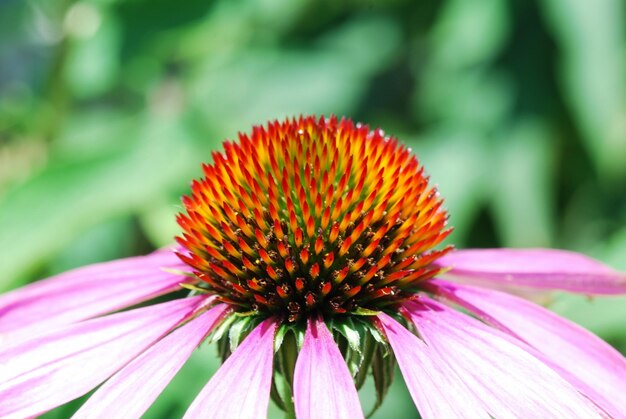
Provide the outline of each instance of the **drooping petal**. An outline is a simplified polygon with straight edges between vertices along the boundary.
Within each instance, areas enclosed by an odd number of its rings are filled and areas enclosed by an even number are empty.
[[[103,317],[68,326],[0,351],[0,417],[27,417],[39,414],[84,394],[106,379],[182,321],[203,301],[204,297],[182,299]]]
[[[615,270],[589,257],[569,251],[550,249],[471,249],[451,252],[436,260],[435,264],[443,268],[452,268],[443,276],[468,282],[498,288],[507,287],[516,287],[566,291],[576,293],[605,295],[626,294],[626,274]]]
[[[4,342],[22,336],[30,336],[41,331],[46,331],[53,327],[72,323],[131,306],[176,289],[179,283],[188,281],[187,277],[164,271],[162,268],[183,269],[183,265],[172,251],[159,251],[147,256],[136,257],[87,266],[40,281],[0,296],[0,336]]]
[[[344,359],[330,333],[322,320],[313,318],[309,320],[303,345],[296,362],[294,376],[294,399],[296,415],[299,419],[325,418],[323,419],[364,418],[355,385]]]
[[[212,329],[227,307],[221,304],[214,307],[176,330],[155,344],[112,377],[95,392],[72,418],[101,418],[105,412],[108,419],[120,419],[139,418],[150,406],[184,364],[194,350]]]
[[[490,416],[476,397],[458,378],[436,351],[429,347],[426,343],[410,332],[388,315],[382,314],[378,316],[384,328],[388,339],[408,388],[421,417],[425,419],[444,418],[489,418]]]
[[[405,305],[416,328],[427,344],[439,353],[441,357],[462,382],[466,384],[482,403],[484,408],[494,417],[500,418],[513,417],[583,417],[588,418],[601,417],[594,405],[552,369],[515,343],[514,339],[498,330],[493,329],[466,315],[423,297],[422,304],[409,303]]]
[[[566,378],[591,399],[614,417],[626,417],[626,358],[608,344],[587,330],[531,302],[502,292],[440,281],[433,281],[438,287],[436,292],[505,331],[521,339],[540,351],[547,359],[565,372]]]
[[[266,417],[268,408],[273,368],[273,349],[276,324],[274,319],[268,319],[255,328],[212,377],[193,402],[185,414],[185,418],[210,418],[220,419],[224,418],[255,419]]]

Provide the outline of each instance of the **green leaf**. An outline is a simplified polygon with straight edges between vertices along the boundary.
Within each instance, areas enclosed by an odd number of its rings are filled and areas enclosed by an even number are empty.
[[[469,231],[474,217],[490,191],[484,186],[489,183],[490,176],[489,165],[485,164],[491,149],[484,145],[481,138],[477,133],[465,130],[455,131],[438,132],[419,143],[415,142],[410,143],[418,150],[418,157],[428,169],[433,179],[436,179],[438,190],[444,198],[446,207],[450,214],[450,223],[454,228],[452,239],[454,243],[464,242]]]
[[[71,8],[66,21],[79,26],[80,22],[73,22],[73,19],[82,19],[76,14],[81,13],[87,17],[96,20],[91,24],[95,32],[77,34],[66,65],[66,77],[73,94],[79,97],[91,97],[105,92],[113,86],[119,70],[119,52],[121,40],[120,28],[113,16],[102,16],[103,11],[95,7],[89,2],[81,2]]]
[[[560,48],[561,65],[559,67],[561,80],[564,87],[565,99],[574,111],[573,122],[577,124],[582,132],[585,143],[599,171],[603,174],[617,177],[626,175],[626,165],[623,160],[626,153],[626,124],[626,62],[623,58],[624,33],[626,26],[624,17],[626,10],[624,2],[615,0],[595,2],[584,0],[549,0],[537,3],[543,7],[547,21]]]
[[[626,319],[626,297],[591,297],[567,294],[563,294],[555,298],[553,303],[548,307],[553,311],[567,318],[599,335],[605,339],[621,339],[626,338],[626,329],[624,326],[624,319]]]
[[[443,4],[441,14],[430,34],[432,38],[434,53],[433,61],[448,67],[461,67],[483,62],[497,54],[504,44],[508,30],[508,13],[505,0],[480,0],[469,2],[462,0],[449,0]]]
[[[125,148],[96,157],[90,157],[73,161],[57,161],[24,183],[7,192],[0,203],[0,264],[3,270],[3,280],[0,287],[5,289],[16,285],[21,277],[34,270],[78,236],[82,231],[108,219],[131,213],[147,205],[166,190],[179,187],[188,181],[194,171],[188,163],[197,161],[186,137],[185,129],[170,121],[164,120],[157,123],[153,121],[142,133],[137,127],[123,134],[129,138],[141,138],[137,143],[130,142]],[[110,135],[121,135],[114,131]]]
[[[626,255],[626,227],[623,227],[612,235],[606,244],[602,255],[597,255],[600,259],[614,268],[622,271],[626,271],[626,258],[623,256]],[[626,218],[626,214],[624,214],[624,218]]]
[[[118,217],[105,221],[85,230],[65,247],[60,253],[53,258],[48,268],[51,273],[63,272],[78,267],[94,263],[111,260],[127,256],[133,252],[132,244],[126,241],[125,239],[133,228],[133,221],[128,217]]]
[[[180,195],[178,193],[175,199],[168,200],[164,198],[154,201],[151,205],[144,208],[139,216],[139,221],[143,231],[147,236],[150,241],[158,247],[163,247],[172,244],[172,238],[180,233],[180,227],[176,222],[176,215],[182,211],[182,207],[179,203],[180,199]]]
[[[384,16],[351,18],[334,31],[327,32],[315,47],[309,50],[279,49],[266,46],[256,47],[240,46],[228,54],[222,54],[225,45],[206,42],[213,38],[212,22],[204,28],[206,34],[202,39],[202,60],[194,70],[190,83],[194,88],[190,89],[193,106],[199,120],[219,136],[229,136],[245,127],[262,121],[305,113],[325,113],[348,114],[357,104],[369,79],[389,65],[389,61],[398,47],[400,38],[397,30]],[[220,55],[220,59],[216,59],[216,50]],[[239,21],[238,13],[233,19]]]
[[[501,142],[496,149],[493,172],[499,174],[491,181],[492,193],[490,198],[497,225],[497,230],[505,247],[549,247],[552,243],[552,238],[555,228],[552,217],[553,211],[554,193],[550,179],[555,164],[553,145],[546,128],[540,121],[525,120],[511,127],[511,132],[504,135],[508,141]]]

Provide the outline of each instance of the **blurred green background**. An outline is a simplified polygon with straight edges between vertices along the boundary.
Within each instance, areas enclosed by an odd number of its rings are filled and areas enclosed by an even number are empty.
[[[39,1],[1,0],[0,7],[0,291],[86,263],[145,253],[172,242],[180,197],[220,142],[267,120],[308,113],[345,115],[383,128],[412,147],[440,187],[456,229],[451,239],[458,247],[517,246],[548,246],[577,250],[626,271],[626,3],[618,0],[439,0],[348,0],[261,0],[185,1],[147,0]],[[557,296],[552,307],[598,333],[624,352],[626,348],[626,300]],[[212,347],[198,351],[146,417],[178,417],[217,366]],[[412,404],[399,379],[376,418],[416,416]],[[67,417],[76,403],[50,413],[48,417]],[[372,388],[363,390],[365,406],[371,406]]]

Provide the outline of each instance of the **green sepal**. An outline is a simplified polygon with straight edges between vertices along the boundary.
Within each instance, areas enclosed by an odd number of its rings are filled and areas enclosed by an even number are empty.
[[[217,344],[218,356],[221,360],[222,365],[231,354],[232,353],[230,349],[229,338],[228,340],[225,336],[217,341]]]
[[[223,363],[230,355],[253,329],[263,320],[260,316],[254,316],[250,315],[242,317],[233,313],[226,317],[222,322],[212,333],[209,338],[210,342],[217,342],[218,353]]]
[[[351,313],[356,315],[363,316],[376,316],[382,313],[381,312],[381,311],[372,310],[361,307],[359,307]]]
[[[347,353],[347,357],[346,361],[347,365],[352,377],[355,377],[362,368],[363,362],[363,356],[361,352],[354,351],[350,348]]]
[[[301,328],[295,327],[293,329],[294,334],[295,334],[298,351],[300,351],[304,343],[305,335],[305,330]]]
[[[363,329],[357,329],[351,317],[344,317],[342,318],[336,318],[332,319],[328,322],[328,326],[332,333],[335,341],[344,358],[350,372],[354,378],[361,369],[363,361],[362,344],[364,336],[367,332]],[[366,364],[365,368],[369,367]]]
[[[275,403],[282,411],[287,412],[287,407],[284,401],[276,384],[276,380],[283,377],[278,374],[274,374],[273,376],[270,393],[271,398]]]
[[[270,391],[270,397],[276,402],[278,407],[285,412],[285,419],[295,419],[295,408],[292,396],[292,388],[283,376],[279,373],[275,373],[272,382],[272,387]]]
[[[233,315],[239,317],[246,317],[255,316],[259,314],[259,312],[258,311],[250,310],[252,311],[242,312],[234,312]]]
[[[297,345],[297,337],[295,331],[291,330],[292,333],[285,334],[283,341],[277,354],[278,365],[278,369],[285,379],[291,390],[292,387],[295,365],[299,349]]]
[[[274,338],[274,350],[275,354],[280,348],[281,347],[284,340],[285,334],[290,331],[289,326],[284,324],[281,324],[278,328]]]
[[[206,294],[207,290],[190,283],[182,283],[178,284],[183,288],[191,291],[191,295],[193,295]]]
[[[354,375],[354,379],[355,385],[358,391],[362,387],[365,382],[369,370],[372,362],[376,347],[375,341],[370,333],[364,333],[363,338],[363,347],[362,352],[361,365]]]
[[[231,314],[222,320],[222,322],[214,329],[209,338],[209,342],[214,342],[219,341],[226,335],[230,328],[232,324],[238,317]]]
[[[194,273],[182,270],[172,268],[162,267],[159,269],[161,270],[168,273],[184,276],[198,280],[198,278]],[[203,290],[206,291],[206,290],[207,289]]]
[[[385,356],[389,353],[390,349],[388,343],[383,335],[375,325],[370,321],[366,319],[355,318],[354,323],[357,328],[361,327],[365,329],[372,337],[378,345],[375,346],[381,346],[384,351]]]
[[[376,402],[372,409],[367,416],[369,418],[376,412],[381,405],[393,381],[393,378],[395,366],[395,358],[390,351],[385,356],[380,346],[377,345],[372,363],[372,370],[376,393]]]
[[[333,319],[329,322],[329,326],[330,330],[334,330],[340,333],[346,340],[352,350],[361,353],[361,336],[356,328],[354,323],[351,318],[347,318],[339,319]]]
[[[301,325],[297,324],[281,324],[278,329],[275,335],[274,342],[274,352],[277,353],[282,345],[284,341],[286,334],[290,332],[294,334],[296,341],[298,352],[300,351],[304,342],[305,333],[305,329]]]
[[[235,321],[232,324],[229,330],[228,335],[229,340],[230,344],[230,351],[233,352],[237,348],[239,344],[248,333],[252,322],[252,317],[248,316],[249,317],[240,317]]]

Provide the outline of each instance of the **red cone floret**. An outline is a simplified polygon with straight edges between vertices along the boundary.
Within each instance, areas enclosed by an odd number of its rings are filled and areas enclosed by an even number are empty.
[[[225,142],[223,153],[213,153],[213,163],[203,165],[204,179],[192,182],[192,194],[182,199],[187,213],[178,215],[178,222],[185,232],[177,240],[185,249],[178,254],[201,281],[200,287],[241,312],[256,312],[269,315],[278,314],[291,323],[317,312],[329,316],[377,311],[409,299],[423,281],[437,275],[442,268],[431,263],[451,248],[434,250],[452,230],[446,228],[447,215],[435,188],[430,185],[421,165],[409,150],[381,131],[345,119],[309,117],[270,123],[265,127],[255,127],[250,135],[240,134],[238,142]]]

